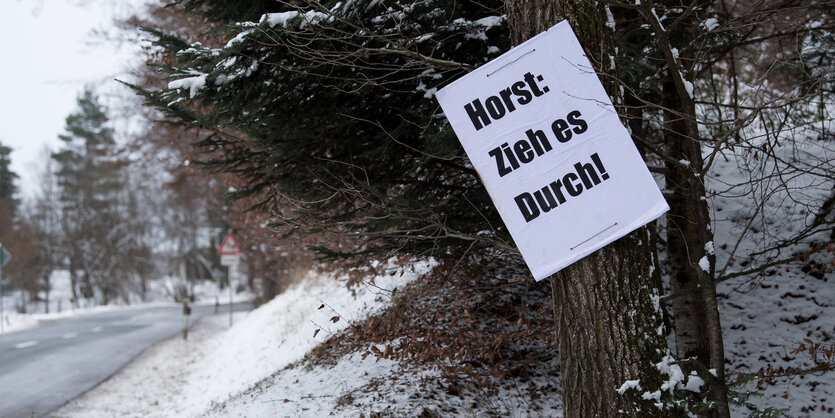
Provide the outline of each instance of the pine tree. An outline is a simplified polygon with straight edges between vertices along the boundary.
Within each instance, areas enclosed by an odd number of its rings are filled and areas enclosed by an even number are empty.
[[[8,246],[10,239],[14,232],[14,224],[16,216],[17,202],[15,198],[16,190],[15,179],[19,176],[10,169],[10,158],[11,148],[0,144],[0,242]]]
[[[53,270],[60,268],[65,255],[62,250],[60,212],[58,194],[54,170],[56,162],[51,158],[52,152],[46,147],[44,153],[46,157],[40,173],[40,187],[39,191],[31,202],[29,220],[36,232],[37,236],[39,254],[37,264],[41,277],[40,282],[44,297],[45,313],[49,313],[50,305],[50,293],[52,289],[51,276]]]
[[[19,176],[10,169],[11,162],[10,158],[11,148],[0,144],[0,240],[5,250],[14,255],[9,264],[3,267],[5,281],[20,290],[21,299],[18,306],[25,313],[28,296],[37,298],[38,288],[38,268],[37,259],[39,255],[35,238],[35,231],[25,217],[26,212],[18,213],[19,202],[16,198],[17,188],[15,181]]]
[[[63,148],[52,156],[57,164],[56,174],[61,210],[61,221],[66,252],[69,256],[70,273],[73,284],[74,299],[78,300],[77,285],[81,296],[88,298],[94,297],[94,290],[98,289],[105,304],[120,293],[120,282],[125,280],[119,267],[121,252],[129,246],[129,239],[120,204],[126,201],[128,191],[125,185],[122,169],[124,163],[116,155],[112,128],[108,127],[108,118],[103,107],[91,91],[87,90],[78,98],[78,111],[66,117],[65,133],[58,136],[64,143]],[[77,278],[78,270],[83,272],[79,282]]]
[[[464,250],[501,249],[501,253],[521,261],[490,200],[434,102],[433,89],[507,48],[506,25],[498,14],[501,3],[465,4],[449,1],[431,1],[399,6],[395,12],[379,2],[359,2],[350,7],[313,2],[275,3],[273,14],[246,16],[256,22],[227,25],[228,36],[237,39],[217,50],[157,32],[159,44],[167,47],[179,64],[169,69],[175,79],[167,90],[143,92],[149,101],[184,126],[196,127],[212,133],[196,143],[205,154],[203,163],[213,169],[229,171],[247,182],[231,197],[255,199],[266,212],[277,214],[274,225],[289,233],[327,233],[331,238],[314,248],[323,256],[360,262],[402,254],[417,254],[445,259],[458,259]],[[192,111],[196,103],[218,111]],[[205,2],[223,10],[226,1]]]
[[[14,218],[17,208],[18,202],[15,196],[17,191],[15,181],[19,176],[11,170],[10,165],[11,163],[10,156],[12,149],[0,143],[0,203],[6,207],[9,222]]]

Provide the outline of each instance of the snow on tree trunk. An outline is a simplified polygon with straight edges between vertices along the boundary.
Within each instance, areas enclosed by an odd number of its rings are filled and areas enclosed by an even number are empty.
[[[663,87],[664,114],[665,122],[664,141],[669,155],[676,160],[689,162],[686,168],[679,164],[668,163],[665,181],[671,193],[666,197],[671,210],[667,216],[667,249],[670,266],[671,303],[675,320],[676,353],[679,358],[695,358],[708,366],[710,359],[709,339],[707,335],[704,306],[699,286],[698,267],[690,260],[700,260],[705,245],[702,241],[698,230],[707,226],[697,224],[696,219],[707,219],[707,203],[701,200],[700,205],[694,205],[689,199],[693,188],[699,188],[691,167],[702,167],[701,153],[691,151],[695,141],[687,137],[687,128],[685,120],[679,116],[679,109],[680,101],[672,81],[668,80]],[[697,217],[695,210],[705,211]]]
[[[677,416],[672,410],[660,410],[643,398],[643,393],[654,393],[665,379],[657,369],[667,345],[663,337],[662,317],[657,302],[658,296],[654,289],[650,275],[651,252],[647,230],[643,228],[558,273],[551,279],[557,298],[558,331],[565,417],[615,416],[622,412],[627,416]],[[638,380],[642,390],[617,392],[629,380]]]
[[[665,379],[658,367],[666,350],[666,343],[662,331],[662,314],[658,306],[658,297],[650,272],[652,254],[647,228],[642,228],[555,274],[551,279],[555,300],[555,316],[558,330],[565,417],[617,416],[677,416],[676,410],[656,407],[654,398],[645,399],[644,393],[653,394]],[[609,56],[614,55],[614,42],[611,30],[607,25],[607,11],[594,1],[564,3],[540,0],[505,0],[512,41],[517,44],[557,23],[562,15],[568,19],[596,69],[612,70],[611,66],[601,67],[600,62],[610,63]],[[610,94],[617,91],[611,81],[605,84]]]
[[[675,184],[667,184],[675,195],[669,219],[673,222],[686,218],[687,225],[671,232],[682,234],[682,243],[690,248],[673,248],[672,261],[679,263],[673,273],[685,272],[683,276],[673,277],[674,293],[679,292],[689,296],[690,292],[699,291],[701,306],[695,300],[684,306],[673,305],[678,327],[684,327],[685,332],[701,332],[703,323],[704,335],[689,335],[681,341],[685,344],[682,351],[697,351],[698,359],[713,371],[710,375],[704,375],[710,383],[716,416],[729,417],[728,396],[724,370],[725,359],[720,318],[716,297],[715,279],[715,257],[712,246],[713,238],[707,206],[704,181],[705,169],[692,83],[687,77],[689,72],[682,63],[689,59],[680,55],[679,49],[673,46],[674,39],[661,22],[656,12],[654,2],[641,3],[639,9],[654,33],[668,69],[669,78],[663,87],[666,91],[664,102],[666,123],[674,128],[666,133],[673,135],[667,142],[672,158],[683,157],[682,161],[686,168],[678,167],[674,175]],[[706,344],[708,350],[706,359],[702,351]],[[674,282],[682,278],[686,278],[683,284]],[[670,119],[677,120],[670,125]]]

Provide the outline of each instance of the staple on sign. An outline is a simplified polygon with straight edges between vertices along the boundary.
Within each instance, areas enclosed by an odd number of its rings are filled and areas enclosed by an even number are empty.
[[[486,77],[488,77],[498,72],[504,68],[516,62],[525,56],[537,50],[535,48],[523,54],[518,57],[514,60],[507,63],[503,65],[494,71],[487,74]]]
[[[583,241],[570,248],[570,250],[573,250],[583,244],[589,241],[599,235],[614,227],[618,225],[618,222],[615,222],[615,223],[607,227],[601,231],[595,234]]]

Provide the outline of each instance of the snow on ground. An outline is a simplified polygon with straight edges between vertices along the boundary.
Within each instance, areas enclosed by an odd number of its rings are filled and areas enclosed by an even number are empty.
[[[306,279],[243,318],[235,319],[235,326],[227,330],[225,314],[207,317],[194,327],[187,341],[175,338],[153,347],[109,380],[56,412],[55,417],[97,417],[130,416],[156,417],[225,416],[291,416],[312,417],[327,414],[354,416],[364,413],[379,413],[396,416],[426,413],[473,416],[559,416],[562,412],[558,401],[543,409],[530,401],[531,387],[545,386],[544,377],[517,381],[510,378],[497,384],[498,395],[447,387],[438,369],[415,368],[355,351],[338,355],[332,364],[321,364],[305,355],[338,331],[379,311],[386,306],[392,290],[406,286],[417,274],[379,276],[373,281],[350,289],[341,281],[329,276],[310,274]],[[419,273],[429,266],[425,264],[415,268]]]
[[[49,297],[49,313],[43,313],[47,310],[44,302],[26,302],[26,313],[20,313],[22,304],[21,298],[17,292],[3,294],[3,312],[0,318],[3,324],[3,332],[14,332],[36,327],[42,322],[107,311],[126,309],[137,309],[158,306],[181,306],[173,297],[173,284],[182,281],[172,276],[149,282],[149,290],[144,301],[137,299],[128,304],[119,299],[108,305],[96,305],[95,300],[82,299],[79,307],[73,307],[71,301],[72,295],[69,274],[67,270],[56,270],[52,275],[50,281],[52,288]],[[194,305],[212,305],[218,302],[222,304],[230,302],[228,289],[219,289],[213,281],[197,281],[193,286],[191,291],[195,297]],[[233,292],[232,299],[233,303],[253,300],[253,294],[249,291]],[[240,290],[245,284],[246,277],[233,277],[233,287]],[[42,293],[40,299],[45,299]]]
[[[404,275],[384,275],[375,278],[373,283],[366,282],[348,289],[344,281],[331,276],[312,273],[302,281],[251,313],[226,331],[218,332],[224,316],[213,318],[199,324],[188,341],[173,339],[156,346],[109,380],[56,412],[58,417],[162,416],[200,416],[214,405],[227,400],[303,357],[309,351],[343,328],[381,310],[387,303],[393,290],[404,286],[430,265],[422,262]]]
[[[490,395],[483,391],[461,390],[445,386],[438,370],[406,369],[397,362],[370,356],[364,359],[360,352],[343,355],[334,365],[312,365],[304,362],[282,370],[247,391],[212,409],[206,417],[256,417],[279,416],[315,417],[324,415],[347,416],[449,416],[500,416],[504,417],[561,416],[560,402],[554,402],[555,407],[533,405],[530,399],[529,385],[545,384],[532,378],[523,383],[516,379],[507,379],[500,387],[499,393]]]
[[[154,302],[152,303],[129,305],[109,305],[93,306],[86,308],[81,308],[46,314],[42,313],[31,313],[23,314],[12,311],[10,312],[6,309],[2,317],[4,324],[4,332],[14,332],[29,329],[37,326],[43,321],[48,321],[104,312],[116,310],[131,309],[139,309],[156,306],[181,306],[180,304],[171,302]]]
[[[72,401],[54,413],[54,417],[66,417],[163,416],[167,414],[159,408],[175,405],[180,401],[184,387],[188,383],[185,371],[195,363],[199,347],[228,329],[228,314],[224,313],[203,318],[191,328],[188,339],[184,342],[179,336],[152,346],[125,368],[86,394]],[[234,322],[239,323],[245,320],[245,313],[235,313]]]
[[[798,135],[771,148],[775,158],[758,157],[757,151],[730,153],[717,159],[707,180],[708,190],[717,194],[709,199],[714,225],[717,272],[731,273],[750,269],[775,260],[790,259],[810,249],[809,242],[831,243],[831,229],[814,233],[799,243],[778,248],[782,243],[813,226],[821,204],[833,193],[831,180],[822,175],[822,167],[831,168],[835,160],[835,152],[829,143]],[[810,271],[806,262],[799,260],[765,269],[760,272],[733,278],[718,284],[717,289],[727,361],[726,371],[733,378],[734,373],[756,373],[765,367],[808,369],[816,365],[807,351],[791,354],[807,338],[831,348],[835,334],[835,287],[827,281],[834,278],[830,270]],[[756,380],[733,391],[752,391],[761,394],[748,400],[760,408],[788,409],[787,417],[835,416],[835,372],[780,379],[758,389]],[[835,254],[820,251],[809,259],[822,266],[830,263]],[[735,406],[733,416],[747,416],[752,412],[743,406]]]
[[[5,311],[0,318],[3,324],[3,332],[5,333],[19,331],[32,328],[38,325],[39,320],[32,315],[23,314],[19,314],[15,312],[11,312]]]
[[[831,347],[835,329],[835,286],[827,281],[833,277],[818,278],[804,273],[795,265],[788,268],[774,269],[771,274],[754,281],[748,279],[732,280],[719,286],[719,299],[722,317],[728,373],[755,373],[763,367],[793,367],[807,370],[815,365],[807,350],[794,355],[790,353],[808,338],[816,342],[824,342]],[[740,392],[753,391],[764,395],[748,400],[760,408],[788,409],[787,417],[822,417],[835,415],[835,373],[830,372],[825,374],[816,373],[805,376],[778,379],[775,383],[758,390],[755,381],[735,390]],[[734,407],[734,416],[747,416],[752,412],[743,406]]]

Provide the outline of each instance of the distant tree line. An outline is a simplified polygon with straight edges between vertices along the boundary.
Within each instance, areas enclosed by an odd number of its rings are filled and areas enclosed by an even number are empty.
[[[25,292],[33,290],[33,283],[38,275],[38,263],[34,230],[30,222],[20,216],[20,201],[18,197],[16,181],[19,176],[11,170],[10,163],[11,148],[0,143],[0,242],[6,250],[13,255],[11,261],[4,267],[3,282],[4,294],[8,295],[18,289],[25,300]],[[25,310],[25,304],[19,302],[17,307]]]
[[[51,306],[75,307],[114,303],[131,303],[145,300],[155,286],[157,295],[167,295],[177,300],[194,297],[194,284],[207,279],[225,288],[227,281],[217,257],[217,247],[230,225],[224,221],[224,189],[214,180],[183,174],[184,164],[179,158],[174,164],[165,159],[166,153],[149,139],[160,133],[147,128],[130,141],[118,141],[107,109],[89,88],[79,95],[76,110],[67,117],[60,148],[54,152],[46,149],[37,187],[20,200],[15,182],[17,176],[9,170],[8,147],[0,147],[0,213],[5,221],[0,226],[0,240],[14,256],[5,270],[8,287],[20,294],[16,308],[20,311],[42,306],[47,313]],[[69,276],[70,300],[51,301],[54,273],[65,270]]]

